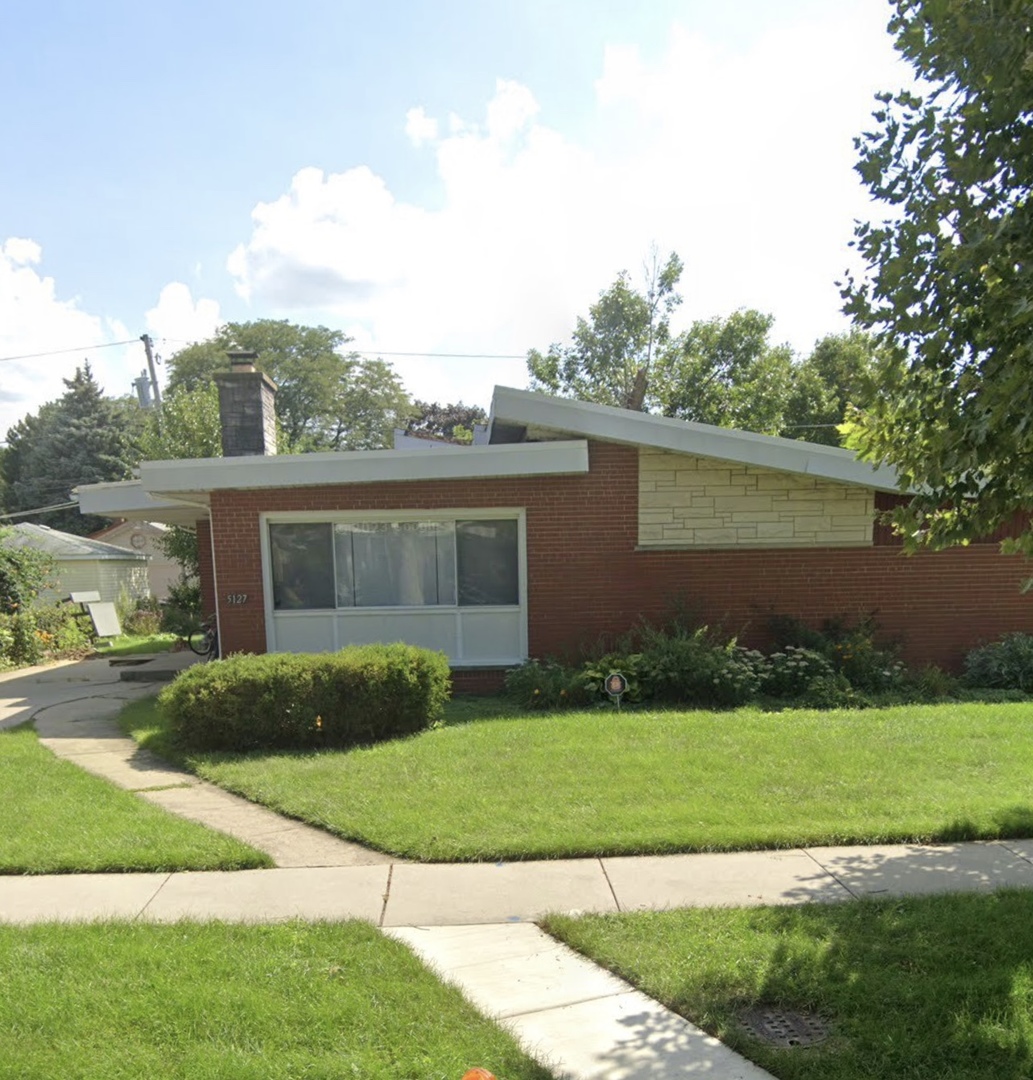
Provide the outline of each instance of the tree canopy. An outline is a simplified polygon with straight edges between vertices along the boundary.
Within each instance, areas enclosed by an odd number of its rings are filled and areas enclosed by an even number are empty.
[[[655,389],[663,414],[687,420],[771,434],[781,431],[793,370],[793,353],[788,345],[772,345],[768,338],[774,319],[769,315],[750,309],[733,312],[729,317],[696,321],[665,350],[660,362],[661,373]]]
[[[671,253],[662,267],[655,252],[647,266],[645,292],[634,289],[628,273],[624,271],[590,308],[588,318],[579,318],[569,346],[551,345],[545,354],[531,348],[527,362],[532,388],[634,410],[646,408],[651,401],[649,385],[657,357],[669,341],[671,312],[682,302],[676,289],[684,266],[676,253]]]
[[[276,410],[282,441],[281,452],[389,448],[394,428],[404,426],[411,409],[410,401],[392,367],[381,359],[369,360],[343,351],[350,340],[340,330],[302,326],[286,321],[264,319],[251,322],[225,324],[212,338],[186,347],[169,358],[168,393],[196,389],[211,382],[214,372],[229,369],[228,350],[237,349],[257,352],[256,367],[270,376],[277,385]]]
[[[873,196],[884,205],[885,219],[856,226],[856,245],[868,265],[865,276],[846,282],[847,311],[874,334],[883,349],[877,372],[881,390],[852,420],[849,444],[870,460],[894,464],[907,488],[920,492],[896,518],[910,545],[946,546],[988,534],[1018,511],[1033,509],[1033,119],[1033,13],[1027,0],[897,0],[889,29],[918,79],[919,89],[880,95],[873,129],[857,139],[860,174]],[[1027,529],[1017,548],[1033,555],[1033,534]]]
[[[126,479],[139,460],[138,445],[145,417],[135,400],[105,398],[87,363],[70,379],[63,380],[66,390],[60,399],[44,404],[37,413],[27,415],[7,432],[7,448],[0,462],[5,510],[10,513],[66,502],[74,486]],[[83,516],[75,507],[24,520],[37,520],[53,528],[86,536],[111,522],[98,516]]]
[[[412,435],[461,443],[468,443],[472,440],[474,425],[487,423],[487,415],[484,409],[479,406],[468,406],[461,402],[444,404],[417,400],[413,402],[413,413],[408,422],[407,433]]]
[[[821,338],[810,355],[799,361],[788,344],[772,342],[773,316],[753,309],[741,309],[725,317],[696,320],[679,334],[671,334],[670,316],[682,299],[676,291],[682,264],[674,254],[661,269],[655,258],[644,292],[634,288],[624,272],[577,323],[569,346],[552,345],[545,354],[533,349],[527,354],[531,388],[619,407],[645,409],[681,419],[837,445],[847,403],[862,404],[867,400],[875,344],[868,335],[858,332]]]

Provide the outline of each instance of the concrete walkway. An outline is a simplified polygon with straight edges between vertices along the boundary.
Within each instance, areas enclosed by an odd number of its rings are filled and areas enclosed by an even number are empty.
[[[768,1075],[643,995],[545,936],[532,922],[551,912],[616,912],[687,906],[784,904],[951,891],[990,891],[1002,887],[1033,887],[1033,840],[932,846],[834,847],[748,853],[683,855],[486,864],[414,864],[391,859],[279,816],[169,767],[120,734],[112,718],[127,701],[155,691],[155,684],[119,682],[118,672],[99,660],[0,676],[0,728],[34,719],[42,741],[56,753],[170,810],[238,837],[272,854],[277,869],[232,872],[0,877],[0,922],[17,923],[117,918],[156,922],[214,918],[234,922],[365,919],[404,941],[443,977],[457,984],[475,1005],[513,1030],[527,1048],[562,1076],[578,1080],[655,1080],[704,1073],[713,1080],[757,1080]]]

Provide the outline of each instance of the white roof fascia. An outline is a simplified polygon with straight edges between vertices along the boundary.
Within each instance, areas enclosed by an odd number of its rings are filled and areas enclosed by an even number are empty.
[[[74,489],[81,513],[133,520],[193,525],[198,518],[208,515],[206,509],[170,499],[156,498],[144,488],[140,480],[128,480],[116,482],[81,485]]]
[[[495,387],[490,419],[566,434],[717,459],[842,482],[884,491],[899,492],[896,470],[886,466],[874,467],[858,459],[850,450],[687,421],[503,387]]]
[[[224,489],[277,488],[344,484],[588,473],[587,443],[581,439],[550,442],[496,446],[455,446],[429,453],[424,450],[382,450],[145,462],[140,465],[141,485],[156,496],[186,496]]]

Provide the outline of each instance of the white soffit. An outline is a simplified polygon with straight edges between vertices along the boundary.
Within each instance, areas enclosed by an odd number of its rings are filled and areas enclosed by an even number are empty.
[[[125,481],[78,486],[75,490],[81,513],[131,520],[193,526],[198,519],[207,517],[207,508],[155,497],[145,490],[140,480]],[[205,501],[199,498],[197,502]]]
[[[527,427],[529,435],[563,434],[693,455],[817,477],[884,491],[899,492],[896,470],[886,466],[874,467],[860,460],[849,450],[687,421],[503,387],[494,388],[490,421]]]
[[[143,462],[140,467],[140,482],[146,490],[157,495],[189,498],[220,489],[279,488],[344,484],[588,473],[588,444],[582,440],[565,440],[552,442],[515,444],[499,446],[457,446],[428,453],[423,450],[398,451],[388,450],[198,459],[179,461]]]

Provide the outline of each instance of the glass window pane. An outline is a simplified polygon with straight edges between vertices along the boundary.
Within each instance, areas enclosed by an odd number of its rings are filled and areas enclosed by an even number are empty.
[[[353,531],[350,525],[336,524],[334,528],[334,548],[336,563],[336,598],[338,607],[351,607],[355,605],[353,543]]]
[[[457,521],[456,526],[456,543],[458,574],[458,602],[462,606],[515,605],[519,603],[518,536],[518,522],[514,519]]]
[[[353,604],[364,607],[453,605],[455,600],[454,557],[454,528],[451,522],[392,522],[357,524],[345,527],[351,530],[354,589]]]
[[[276,610],[325,609],[335,607],[333,558],[331,526],[327,524],[270,524],[269,531],[273,587],[273,605]]]

